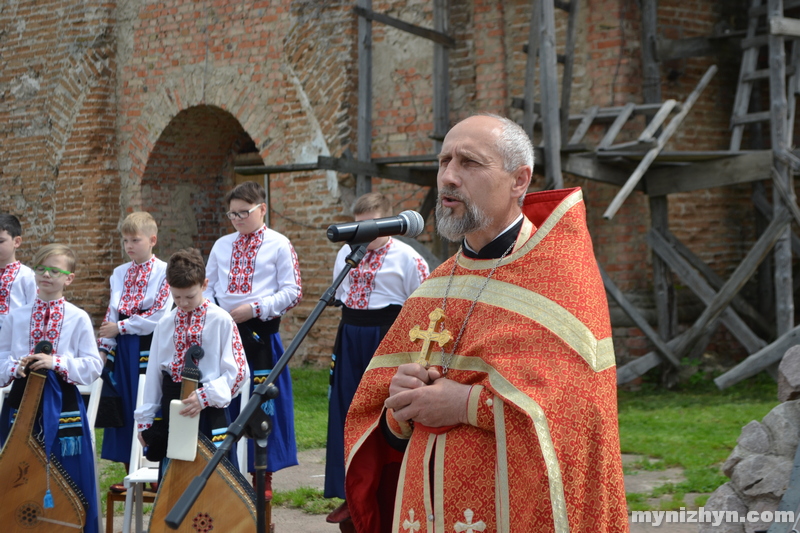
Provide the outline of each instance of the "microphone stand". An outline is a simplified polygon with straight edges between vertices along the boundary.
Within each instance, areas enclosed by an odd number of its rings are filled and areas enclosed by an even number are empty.
[[[353,267],[357,267],[367,251],[368,243],[350,243],[351,252],[346,259],[346,265],[331,285],[324,293],[280,359],[275,365],[265,381],[257,386],[249,400],[242,408],[238,417],[228,428],[224,440],[200,474],[193,479],[165,518],[165,522],[170,529],[178,528],[201,493],[210,477],[222,459],[242,437],[247,429],[255,434],[255,453],[257,480],[257,507],[257,533],[266,533],[268,526],[265,522],[265,514],[266,510],[264,476],[266,468],[266,443],[271,427],[270,419],[253,422],[256,414],[263,413],[260,406],[267,400],[277,398],[279,391],[273,383],[286,366],[325,308],[335,302],[335,292]]]

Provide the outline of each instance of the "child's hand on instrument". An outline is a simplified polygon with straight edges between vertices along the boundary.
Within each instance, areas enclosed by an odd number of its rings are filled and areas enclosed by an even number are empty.
[[[194,417],[200,414],[202,410],[202,406],[198,397],[194,390],[188,397],[182,400],[182,402],[185,406],[179,413],[180,415],[185,416]]]

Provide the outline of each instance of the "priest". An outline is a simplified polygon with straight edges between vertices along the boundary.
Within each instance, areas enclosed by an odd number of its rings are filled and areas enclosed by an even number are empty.
[[[617,421],[615,364],[607,302],[586,225],[581,189],[569,189],[526,194],[533,170],[533,148],[525,132],[511,120],[493,115],[475,115],[455,125],[446,135],[439,155],[437,229],[443,237],[462,244],[458,252],[438,268],[409,299],[366,370],[349,411],[345,431],[346,491],[354,526],[358,533],[479,531],[612,532],[628,530]]]

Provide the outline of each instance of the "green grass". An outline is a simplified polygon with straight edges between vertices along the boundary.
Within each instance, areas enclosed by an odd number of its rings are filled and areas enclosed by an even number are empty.
[[[291,369],[293,393],[294,399],[295,431],[298,450],[325,448],[327,439],[327,426],[329,370],[304,366]]]
[[[296,508],[310,514],[328,514],[341,504],[343,500],[336,498],[328,499],[324,498],[321,491],[317,489],[309,487],[301,487],[291,491],[274,493],[272,505],[285,507]]]
[[[619,391],[619,420],[622,452],[661,459],[654,468],[678,466],[685,468],[686,481],[664,489],[672,494],[691,492],[707,493],[713,491],[728,479],[721,473],[720,467],[732,450],[743,426],[753,420],[760,420],[779,403],[776,398],[777,386],[770,378],[763,374],[720,392],[712,382],[705,381],[670,390],[647,384],[638,392]]]

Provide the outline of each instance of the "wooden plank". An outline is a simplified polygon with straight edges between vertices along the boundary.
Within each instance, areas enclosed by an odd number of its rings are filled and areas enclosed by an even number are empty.
[[[529,29],[528,39],[525,76],[524,97],[522,100],[523,118],[523,128],[533,142],[535,124],[538,119],[535,99],[536,77],[536,64],[538,59],[539,43],[538,37],[539,33],[541,15],[541,11],[538,6],[538,0],[532,0],[531,5],[531,17]]]
[[[656,156],[664,147],[688,113],[717,70],[716,65],[711,65],[698,84],[683,104],[681,111],[675,115],[659,137],[657,146],[650,150],[626,183],[620,190],[602,216],[610,220],[616,213],[624,201],[633,190],[654,160]]]
[[[357,117],[357,156],[360,161],[368,162],[371,158],[372,149],[372,107],[373,101],[372,86],[372,24],[370,20],[364,17],[358,17],[358,92]],[[372,185],[370,176],[365,174],[356,174],[356,198],[371,191]],[[357,7],[371,12],[372,0],[357,0]]]
[[[630,174],[626,169],[602,163],[593,154],[569,154],[568,156],[562,157],[563,171],[580,177],[611,184],[618,186],[623,186]]]
[[[657,38],[657,57],[662,61],[714,55],[719,52],[720,47],[717,41],[708,36],[698,36],[689,38],[675,39]]]
[[[731,137],[729,145],[731,150],[740,150],[744,129],[744,124],[734,124],[734,118],[746,115],[749,109],[753,85],[746,80],[755,70],[759,53],[759,47],[750,47],[744,49],[744,45],[735,99],[731,115]],[[751,16],[748,21],[747,34],[746,40],[755,38],[758,27],[758,16]],[[763,0],[750,0],[750,11],[761,6]]]
[[[537,3],[541,9],[540,32],[540,71],[541,75],[540,86],[542,93],[544,151],[546,155],[545,180],[545,189],[563,189],[563,181],[560,156],[561,139],[559,113],[558,78],[556,63],[555,25],[553,0],[542,0]]]
[[[636,325],[654,345],[661,356],[676,368],[680,368],[680,362],[675,356],[655,330],[651,327],[647,321],[636,308],[624,295],[614,283],[602,267],[598,264],[605,288],[608,293],[620,306],[632,320]]]
[[[456,44],[455,40],[448,35],[442,32],[418,26],[384,14],[372,11],[371,7],[363,7],[359,1],[359,5],[352,8],[353,12],[361,18],[371,21],[379,22],[396,28],[411,34],[421,37],[448,48],[454,48]]]
[[[440,153],[441,143],[449,128],[449,52],[448,47],[435,41],[433,53],[433,125],[434,153]],[[448,30],[449,11],[447,0],[434,0],[433,4],[434,16],[434,28],[438,33],[446,34]]]
[[[679,164],[722,159],[743,155],[754,152],[755,151],[734,151],[721,150],[717,151],[662,151],[656,156],[655,163],[675,163]],[[643,153],[639,151],[613,150],[605,150],[594,155],[602,159],[613,158],[626,158],[632,161],[641,161],[644,157]]]
[[[378,177],[423,186],[435,186],[436,182],[437,169],[433,167],[429,168],[411,167],[399,167],[384,165],[377,165],[373,163],[345,158],[337,158],[325,156],[318,156],[319,167],[328,170],[359,175]]]
[[[769,18],[769,28],[770,34],[775,36],[800,38],[800,20],[792,18],[778,16]]]
[[[773,213],[772,206],[766,198],[762,187],[753,192],[752,200],[756,208],[767,221],[771,221],[773,217]],[[794,255],[800,256],[800,238],[792,232],[792,250]]]
[[[780,361],[787,350],[793,346],[800,344],[800,326],[795,326],[772,343],[748,357],[737,365],[715,379],[714,382],[721,390],[729,387],[741,381],[757,374],[771,365]]]
[[[680,167],[655,167],[648,170],[643,181],[645,189],[649,195],[656,196],[713,188],[770,179],[772,164],[772,156],[769,150],[749,152],[733,157],[700,162]]]
[[[724,280],[719,276],[676,237],[671,232],[667,232],[664,236],[670,245],[690,266],[696,270],[703,276],[714,291],[718,291],[724,284]],[[773,325],[767,321],[762,314],[753,307],[740,295],[736,295],[730,303],[736,311],[756,324],[767,338],[772,338],[775,334]]]
[[[731,124],[735,126],[739,125],[743,125],[756,123],[763,122],[767,122],[771,120],[771,116],[769,111],[760,112],[748,113],[741,115],[732,115],[731,120]]]
[[[652,255],[653,271],[653,285],[658,321],[659,333],[663,339],[672,339],[677,331],[677,304],[672,276],[668,265],[654,250]],[[666,196],[649,196],[651,219],[651,231],[662,234],[668,232],[668,200]]]
[[[673,99],[667,99],[664,103],[638,138],[639,142],[651,142],[656,135],[658,130],[666,120],[669,115],[677,105],[677,101]]]
[[[793,192],[789,191],[784,181],[773,166],[772,176],[773,178],[773,185],[778,192],[784,204],[789,210],[798,225],[800,225],[800,210],[797,205],[796,198]]]
[[[427,221],[429,216],[433,213],[436,203],[438,195],[438,189],[436,186],[432,186],[428,191],[421,205],[419,213],[422,215],[423,220]]]
[[[610,147],[622,128],[627,122],[634,110],[635,106],[633,103],[628,103],[623,107],[615,120],[608,129],[606,134],[597,146],[598,151],[603,150]]]
[[[787,164],[780,157],[782,151],[786,149],[788,107],[786,91],[786,65],[784,39],[781,35],[770,34],[768,40],[769,49],[770,87],[770,112],[772,116],[770,123],[770,144],[775,154],[774,166],[777,174],[774,180],[781,181],[789,191],[792,184],[792,177]],[[785,227],[775,244],[773,258],[775,265],[775,295],[776,305],[775,318],[777,335],[781,335],[792,329],[794,322],[794,304],[792,274],[791,228]],[[783,16],[783,0],[767,0],[767,19],[772,20]],[[773,208],[777,220],[779,212],[786,212],[786,208],[780,200],[781,195],[778,189],[773,189]]]
[[[617,384],[620,385],[627,383],[640,376],[659,365],[663,361],[654,350],[645,355],[634,359],[625,365],[617,369]],[[667,347],[674,352],[674,349],[684,338],[686,334],[685,332],[666,342]]]
[[[756,18],[760,16],[766,15],[768,6],[764,3],[762,4],[761,0],[756,0],[758,1],[753,2],[753,6],[748,10],[748,17],[752,18]],[[792,8],[800,7],[800,0],[784,0],[783,2],[784,10],[794,9]]]
[[[597,117],[599,110],[599,106],[595,105],[586,110],[582,120],[567,143],[569,145],[576,145],[582,141],[595,118]]]
[[[656,254],[667,263],[705,305],[709,305],[717,293],[701,276],[697,274],[687,262],[671,247],[669,242],[659,233],[651,229],[648,233],[646,238],[648,243]],[[730,332],[746,349],[750,353],[758,351],[767,344],[764,340],[755,335],[746,323],[731,308],[727,308],[720,314],[720,320]]]
[[[569,118],[573,72],[575,40],[578,16],[580,9],[580,0],[572,0],[567,4],[568,9],[567,34],[566,38],[564,59],[563,63],[561,97],[559,109],[561,144],[563,145],[567,143],[569,124]]]
[[[734,295],[738,293],[775,244],[786,228],[790,215],[785,211],[776,216],[727,281],[690,328],[686,331],[687,335],[675,351],[679,358],[689,351],[703,334],[705,329],[712,321],[716,320],[729,304]]]
[[[284,165],[262,166],[264,165],[244,166],[238,166],[234,167],[234,173],[249,176],[269,174],[310,171],[321,169],[317,161],[312,163],[290,164]]]

